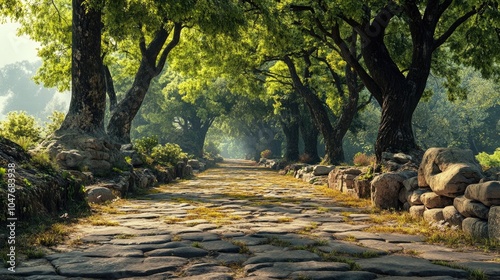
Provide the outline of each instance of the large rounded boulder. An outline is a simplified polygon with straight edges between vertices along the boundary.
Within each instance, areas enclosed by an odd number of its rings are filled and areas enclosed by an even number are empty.
[[[483,177],[479,163],[476,160],[471,150],[465,150],[453,148],[430,148],[425,153],[419,168],[418,177],[418,183],[420,187],[430,187],[432,191],[441,196],[454,197],[463,195],[468,185],[478,183]]]

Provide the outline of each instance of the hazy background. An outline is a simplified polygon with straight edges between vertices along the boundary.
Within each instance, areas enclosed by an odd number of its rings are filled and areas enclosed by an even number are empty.
[[[37,51],[38,43],[31,40],[26,36],[17,36],[17,28],[18,24],[12,23],[0,24],[0,60],[0,120],[3,120],[8,112],[13,111],[25,111],[29,114],[34,116],[42,122],[46,121],[46,117],[56,110],[65,112],[69,106],[70,94],[57,92],[55,89],[48,89],[34,83],[31,78],[35,73],[41,62],[37,55]]]

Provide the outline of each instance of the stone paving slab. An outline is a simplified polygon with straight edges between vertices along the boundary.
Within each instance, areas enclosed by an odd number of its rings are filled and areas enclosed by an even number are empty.
[[[399,276],[421,276],[425,277],[432,276],[450,276],[458,278],[467,278],[468,274],[466,271],[433,264],[430,261],[422,259],[405,256],[390,255],[376,258],[358,260],[356,263],[360,266],[362,270],[384,275]]]
[[[279,262],[299,262],[308,261],[313,260],[311,261],[316,261],[320,260],[319,256],[315,254],[305,250],[293,250],[291,251],[287,251],[280,254],[276,254],[274,250],[274,252],[261,253],[257,253],[255,257],[252,257],[246,261],[243,265],[254,264],[258,263]]]
[[[83,257],[82,259],[76,262],[66,263],[61,263],[55,266],[60,275],[74,277],[89,277],[113,279],[116,278],[122,278],[134,276],[145,276],[162,272],[175,270],[189,262],[183,258],[173,257],[135,258],[126,258],[122,257],[116,258],[95,258]]]
[[[500,263],[496,262],[482,262],[472,259],[470,259],[475,261],[473,261],[471,261],[457,262],[456,264],[470,269],[483,271],[490,279],[500,279]]]

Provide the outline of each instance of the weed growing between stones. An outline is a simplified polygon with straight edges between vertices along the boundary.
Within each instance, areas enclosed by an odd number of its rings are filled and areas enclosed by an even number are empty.
[[[106,219],[100,214],[96,214],[82,220],[83,223],[87,223],[94,226],[118,226],[119,224],[118,222],[114,221],[110,221]]]
[[[456,263],[445,261],[439,260],[435,260],[437,261],[430,261],[434,264],[444,266],[455,269],[465,270],[469,273],[468,280],[488,280],[488,276],[482,271],[477,269],[471,269],[464,266],[462,266]]]
[[[236,246],[240,247],[239,253],[242,254],[249,254],[251,253],[246,243],[242,242],[243,241],[238,241],[232,240],[231,243]]]

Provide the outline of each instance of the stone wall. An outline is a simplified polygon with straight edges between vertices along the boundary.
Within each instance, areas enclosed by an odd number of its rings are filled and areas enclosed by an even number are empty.
[[[412,216],[420,217],[430,222],[456,227],[476,238],[487,238],[500,240],[500,173],[491,171],[484,173],[470,150],[465,150],[450,148],[431,148],[425,152],[421,162],[415,161],[410,155],[383,153],[383,165],[386,172],[380,173],[372,173],[373,167],[355,167],[311,166],[303,164],[288,165],[284,173],[293,173],[295,177],[314,184],[322,184],[326,182],[330,188],[361,198],[371,198],[373,206],[382,209],[408,210]],[[330,169],[327,177],[324,173],[315,173],[314,170],[326,171]]]

